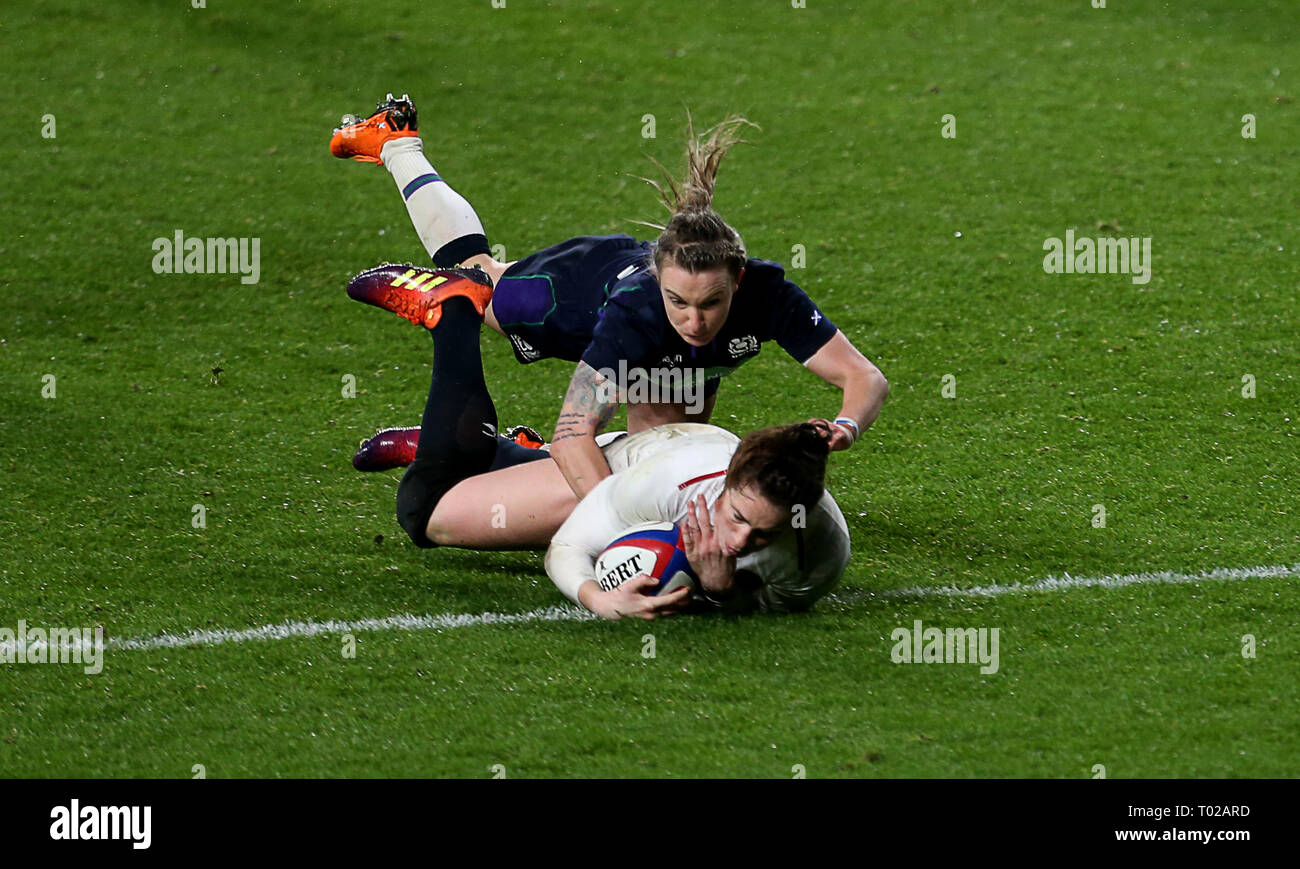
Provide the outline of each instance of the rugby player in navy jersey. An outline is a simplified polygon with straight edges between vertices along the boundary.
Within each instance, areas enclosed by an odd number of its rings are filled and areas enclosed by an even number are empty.
[[[520,363],[555,357],[577,362],[553,435],[551,453],[579,499],[611,472],[594,438],[623,402],[627,404],[629,429],[634,432],[668,422],[706,422],[712,414],[720,379],[757,354],[762,343],[773,340],[816,375],[843,390],[841,406],[835,420],[818,420],[832,450],[847,449],[876,418],[889,389],[884,377],[785,274],[778,263],[748,257],[742,238],[711,206],[718,167],[748,121],[733,116],[700,136],[688,134],[686,178],[655,185],[672,214],[655,243],[627,236],[589,236],[568,240],[512,263],[492,258],[483,226],[472,206],[439,176],[424,155],[413,102],[388,96],[367,119],[346,119],[329,143],[334,156],[381,164],[392,173],[419,236],[438,269],[458,266],[481,269],[491,281],[480,312],[489,326],[509,338]],[[408,306],[407,318],[433,329],[440,314],[440,291],[432,285],[436,270],[392,265],[366,271],[353,279],[354,297],[384,298],[386,308]],[[392,467],[412,460],[419,429],[384,431],[364,444],[355,461],[358,467]]]

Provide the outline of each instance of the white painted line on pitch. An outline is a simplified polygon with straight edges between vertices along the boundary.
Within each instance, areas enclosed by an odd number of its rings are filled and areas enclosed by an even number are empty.
[[[537,622],[583,621],[597,618],[593,613],[569,605],[542,608],[524,613],[504,613],[416,615],[404,614],[382,618],[319,622],[294,621],[235,631],[218,629],[120,640],[110,639],[107,644],[110,649],[137,650],[269,640],[366,631],[407,630],[444,630],[482,625],[507,625]]]
[[[445,630],[482,625],[508,625],[535,622],[576,622],[596,619],[594,614],[570,605],[561,605],[519,613],[444,614],[426,615],[403,614],[389,617],[319,622],[309,621],[290,621],[240,630],[216,629],[130,638],[109,638],[105,643],[106,648],[136,651],[273,640],[367,631],[409,630]],[[49,649],[48,644],[42,641],[28,643],[28,656],[38,649]],[[14,642],[0,643],[0,650],[12,657]],[[71,649],[81,644],[73,642],[65,647]]]
[[[918,586],[874,592],[863,590],[862,595],[887,598],[915,598],[934,597],[957,598],[985,598],[1025,593],[1063,591],[1079,588],[1117,588],[1146,584],[1177,584],[1219,581],[1239,581],[1256,579],[1300,577],[1300,564],[1239,568],[1220,568],[1194,573],[1181,573],[1172,571],[1081,577],[1066,575],[1048,577],[1034,582],[970,587],[944,586],[933,587]]]
[[[446,630],[484,625],[510,625],[540,622],[579,622],[597,619],[594,614],[571,605],[560,605],[519,613],[502,613],[417,615],[411,614],[354,620],[292,621],[239,630],[219,629],[121,639],[109,638],[106,648],[136,651],[274,640],[353,632],[400,630]],[[828,600],[846,604],[874,598],[988,598],[1016,594],[1064,591],[1079,588],[1117,588],[1146,584],[1172,584],[1278,578],[1300,577],[1300,564],[1243,568],[1220,568],[1196,573],[1154,572],[1089,577],[1055,576],[1030,583],[967,587],[945,586],[930,587],[920,586],[877,591],[859,590],[828,596]],[[14,641],[0,644],[0,650],[12,657]],[[36,647],[46,647],[43,642],[28,644],[29,655]]]

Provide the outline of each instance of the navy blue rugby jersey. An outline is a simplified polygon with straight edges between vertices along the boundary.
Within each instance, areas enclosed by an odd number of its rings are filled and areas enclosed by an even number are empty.
[[[594,369],[618,372],[620,359],[628,369],[702,369],[712,392],[718,380],[758,354],[762,343],[773,340],[802,365],[832,338],[838,329],[797,285],[785,279],[784,267],[772,261],[749,258],[723,328],[706,347],[694,347],[683,340],[669,322],[657,278],[648,271],[640,271],[615,284],[594,328],[592,340],[580,359]]]
[[[599,313],[613,289],[634,272],[648,268],[652,245],[626,235],[608,236],[585,236],[569,239],[535,253],[511,265],[498,282],[493,294],[493,310],[500,326],[512,342],[518,362],[526,364],[549,357],[577,362],[589,344]]]

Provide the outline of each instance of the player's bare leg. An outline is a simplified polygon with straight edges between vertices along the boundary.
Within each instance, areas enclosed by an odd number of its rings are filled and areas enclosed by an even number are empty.
[[[439,545],[476,549],[522,549],[545,548],[554,534],[576,505],[576,499],[555,461],[535,461],[471,477],[458,483],[441,498],[429,519],[426,531],[428,538]]]

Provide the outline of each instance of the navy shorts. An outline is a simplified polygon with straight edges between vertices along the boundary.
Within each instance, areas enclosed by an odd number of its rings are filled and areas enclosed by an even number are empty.
[[[495,287],[492,305],[495,316],[512,343],[517,360],[523,364],[551,357],[577,362],[590,343],[599,314],[614,283],[651,265],[651,244],[626,235],[576,237],[549,247],[516,262],[505,272]]]

